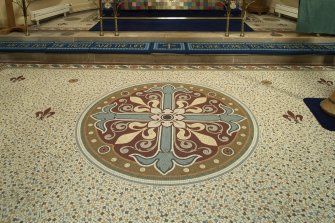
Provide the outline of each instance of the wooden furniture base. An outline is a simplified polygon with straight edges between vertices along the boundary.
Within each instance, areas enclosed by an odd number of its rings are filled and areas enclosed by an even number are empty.
[[[18,26],[16,27],[8,27],[0,28],[0,34],[7,34],[11,32],[25,32],[25,30],[24,26]]]
[[[335,92],[333,92],[333,94],[328,98],[324,100],[320,103],[321,109],[329,115],[335,117]]]

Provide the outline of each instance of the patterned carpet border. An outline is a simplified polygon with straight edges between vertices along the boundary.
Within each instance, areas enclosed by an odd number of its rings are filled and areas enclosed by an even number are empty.
[[[102,53],[117,54],[121,53],[130,54],[134,53],[139,54],[171,53],[176,54],[253,54],[276,55],[335,55],[335,43],[272,43],[264,42],[260,43],[256,42],[242,43],[201,42],[184,43],[182,42],[168,42],[164,43],[160,42],[20,42],[16,41],[14,42],[6,41],[4,42],[0,42],[0,52],[48,53]]]
[[[287,70],[306,71],[335,71],[335,66],[329,66],[307,65],[114,65],[92,64],[37,64],[15,63],[0,63],[0,70],[8,68],[31,68],[54,69],[105,69],[128,70],[249,70],[274,70],[283,71]]]

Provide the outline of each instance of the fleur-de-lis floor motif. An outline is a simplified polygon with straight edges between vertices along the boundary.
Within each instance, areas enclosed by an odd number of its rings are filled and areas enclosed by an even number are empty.
[[[10,81],[14,82],[15,84],[15,82],[25,80],[25,79],[22,74],[21,76],[10,78]]]
[[[296,124],[300,123],[303,119],[303,116],[301,115],[296,115],[292,112],[291,111],[287,111],[287,114],[284,114],[283,117],[290,121],[295,121]]]
[[[75,83],[79,81],[78,79],[71,79],[67,81],[70,83]]]
[[[37,119],[42,120],[45,118],[48,118],[54,115],[56,113],[51,111],[51,107],[50,107],[48,108],[47,109],[43,111],[39,111],[35,113]]]
[[[262,84],[266,86],[268,86],[272,85],[272,82],[268,80],[262,80],[261,83]]]
[[[333,85],[333,82],[332,81],[328,81],[322,78],[319,78],[321,79],[317,82],[324,85],[331,86]]]

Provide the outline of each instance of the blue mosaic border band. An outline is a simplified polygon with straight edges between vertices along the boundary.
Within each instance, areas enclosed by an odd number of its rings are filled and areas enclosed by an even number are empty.
[[[0,52],[25,52],[29,53],[34,52],[46,52],[46,49],[51,46],[55,42],[22,42],[16,41],[14,42],[0,42]]]
[[[309,47],[314,50],[312,51],[316,54],[324,54],[326,55],[330,53],[328,52],[333,52],[332,56],[333,54],[334,56],[335,47],[335,43],[323,43],[321,44],[309,44]]]
[[[114,54],[118,53],[135,54],[167,53],[184,54],[254,54],[277,55],[335,55],[335,43],[270,43],[254,42],[244,43],[206,42],[190,42],[192,43],[175,42],[171,43],[167,42],[17,42],[19,41],[9,42],[0,42],[0,52],[40,53],[105,53]]]
[[[309,44],[299,43],[248,43],[247,45],[254,54],[269,54],[273,53],[277,55],[297,55],[310,54],[315,52],[309,46]]]
[[[138,42],[96,42],[91,45],[89,52],[94,53],[150,53],[150,43]]]
[[[208,43],[197,42],[193,43],[187,43],[187,47],[189,52],[197,54],[249,54],[250,50],[247,44],[243,43],[226,43],[212,42]]]
[[[71,53],[84,52],[82,53],[88,52],[94,42],[71,42],[73,43],[65,42],[56,42],[51,45],[47,47],[46,52],[51,53],[61,53],[65,52],[66,53]]]

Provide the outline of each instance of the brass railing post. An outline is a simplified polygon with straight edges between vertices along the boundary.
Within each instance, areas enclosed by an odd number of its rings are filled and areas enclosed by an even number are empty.
[[[103,27],[103,13],[102,0],[99,0],[99,12],[100,28],[100,36],[104,36]]]
[[[27,13],[27,9],[29,5],[30,4],[26,5],[26,0],[22,0],[21,3],[22,1],[22,7],[24,19],[25,33],[26,36],[29,36],[28,23],[27,17],[28,17]]]
[[[117,0],[113,0],[113,11],[114,15],[115,31],[115,36],[118,36],[119,35],[118,30],[118,24],[117,9]]]
[[[228,37],[229,37],[229,29],[230,19],[231,9],[230,4],[230,0],[229,0],[226,7],[227,11],[226,22],[226,29],[225,36]]]

